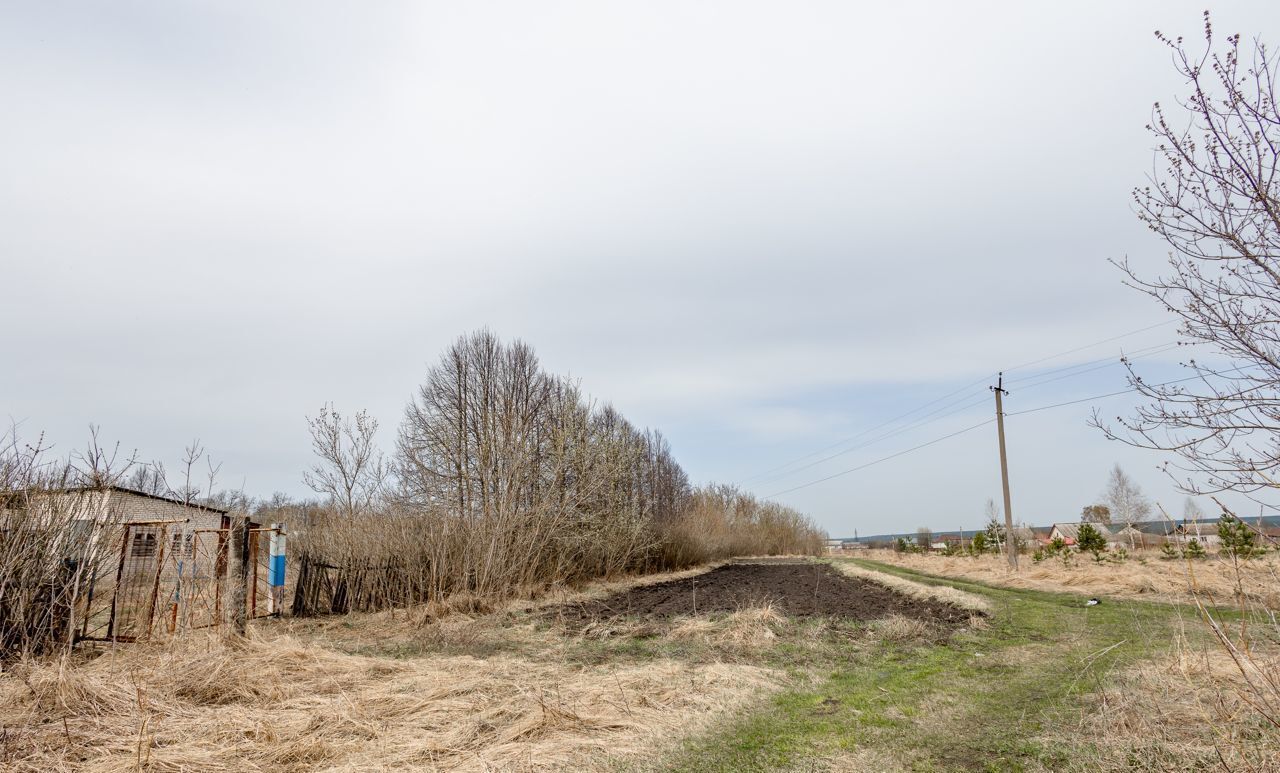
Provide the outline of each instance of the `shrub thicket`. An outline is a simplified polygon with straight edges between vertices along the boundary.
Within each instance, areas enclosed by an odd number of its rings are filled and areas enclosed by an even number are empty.
[[[320,464],[308,477],[331,504],[294,533],[301,561],[296,613],[338,611],[467,598],[484,603],[528,590],[628,572],[679,568],[734,555],[822,552],[824,535],[801,513],[725,486],[692,487],[660,432],[637,429],[609,405],[598,406],[584,397],[574,382],[544,373],[532,349],[519,341],[507,345],[485,330],[460,338],[433,367],[407,407],[398,432],[394,457],[385,470],[370,441],[377,425],[361,413],[351,422],[328,410],[311,425]],[[375,490],[378,497],[350,495]]]
[[[88,584],[108,559],[116,557],[111,548],[118,544],[118,518],[102,508],[99,488],[117,483],[119,476],[112,457],[91,443],[89,449],[72,460],[52,460],[40,439],[31,445],[21,442],[15,429],[0,434],[0,661],[65,650],[73,643],[78,603]]]

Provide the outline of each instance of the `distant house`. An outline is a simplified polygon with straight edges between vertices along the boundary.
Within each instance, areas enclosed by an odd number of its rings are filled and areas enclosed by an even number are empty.
[[[1080,523],[1065,522],[1067,523],[1054,523],[1050,529],[1049,536],[1049,541],[1060,539],[1068,546],[1077,544]]]
[[[1109,544],[1115,547],[1124,547],[1130,549],[1147,547],[1147,534],[1131,525],[1123,525],[1118,527],[1114,526],[1109,531],[1103,530]]]
[[[1021,548],[1031,549],[1036,547],[1037,541],[1036,535],[1033,529],[1024,525],[1024,526],[1015,526],[1012,533],[1017,545]]]
[[[942,545],[941,549],[945,549],[949,547],[961,548],[964,544],[964,538],[958,534],[943,534],[935,537],[935,545]]]
[[[1218,522],[1214,521],[1185,521],[1174,526],[1173,531],[1174,535],[1181,540],[1195,539],[1202,545],[1209,547],[1217,547],[1220,543],[1218,532]]]

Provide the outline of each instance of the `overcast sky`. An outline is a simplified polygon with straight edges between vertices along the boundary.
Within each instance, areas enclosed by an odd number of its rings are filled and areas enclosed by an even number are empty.
[[[304,417],[326,402],[375,414],[388,449],[405,402],[440,353],[458,334],[483,326],[533,344],[551,372],[570,374],[637,424],[660,428],[695,481],[737,481],[766,496],[893,454],[992,417],[988,374],[1163,322],[1168,316],[1122,283],[1108,257],[1158,267],[1165,249],[1133,216],[1128,191],[1151,169],[1150,106],[1181,90],[1155,29],[1196,38],[1203,2],[1053,3],[406,3],[60,2],[0,3],[0,327],[4,333],[0,407],[28,437],[44,429],[62,453],[82,444],[91,422],[108,438],[171,466],[197,436],[222,465],[221,485],[300,494],[309,451]],[[984,501],[1001,491],[993,425],[856,472],[780,496],[835,534],[980,526]],[[1008,419],[1015,516],[1037,524],[1072,519],[1101,492],[1109,466],[1120,461],[1154,498],[1180,513],[1181,498],[1158,470],[1159,457],[1109,442],[1085,424],[1094,404],[1111,416],[1131,405],[1122,396]],[[938,406],[973,407],[785,476],[758,475],[968,386]],[[1124,369],[1113,365],[1043,384],[1012,382],[1009,412],[1123,389]],[[1168,324],[1015,371],[1010,380],[1174,341]],[[1215,12],[1218,31],[1280,40],[1280,4],[1236,1]],[[1180,352],[1159,350],[1139,362],[1153,376],[1176,373]]]

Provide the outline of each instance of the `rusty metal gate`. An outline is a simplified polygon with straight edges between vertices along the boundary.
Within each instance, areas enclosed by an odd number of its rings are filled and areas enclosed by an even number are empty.
[[[215,627],[231,623],[234,613],[230,589],[231,537],[229,529],[185,529],[182,522],[135,522],[122,525],[122,534],[108,546],[117,560],[104,562],[104,568],[89,580],[79,618],[77,640],[140,642],[186,630]],[[278,615],[282,609],[280,589],[271,587],[270,552],[271,536],[282,533],[280,529],[249,529],[246,604],[246,617],[253,618]]]
[[[107,641],[137,641],[149,638],[159,596],[164,563],[169,522],[125,523],[105,549],[114,554],[116,561],[104,561],[100,569],[89,579],[76,639]]]

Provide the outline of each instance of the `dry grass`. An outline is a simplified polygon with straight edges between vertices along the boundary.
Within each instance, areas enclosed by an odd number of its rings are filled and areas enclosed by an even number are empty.
[[[1158,551],[1149,551],[1122,562],[1097,563],[1089,556],[1074,556],[1068,566],[1059,558],[1049,558],[1037,564],[1023,555],[1019,573],[1011,574],[1003,557],[991,555],[976,557],[948,557],[932,555],[902,554],[886,550],[867,551],[868,558],[936,575],[976,580],[995,585],[1036,590],[1061,591],[1147,600],[1194,603],[1193,582],[1202,601],[1212,604],[1232,604],[1236,599],[1237,576],[1231,561],[1214,558],[1191,562],[1160,560]],[[1280,562],[1274,554],[1241,562],[1240,586],[1248,602],[1273,609],[1280,608]]]
[[[584,662],[565,655],[573,641],[521,619],[516,608],[476,617],[455,611],[424,623],[419,615],[380,613],[262,627],[246,641],[227,641],[195,635],[167,646],[126,646],[87,662],[28,663],[0,677],[0,768],[15,771],[219,770],[502,770],[599,768],[605,760],[646,756],[782,684],[780,673],[753,665],[669,660]],[[728,617],[706,630],[676,633],[742,647],[764,642],[785,620],[768,610],[749,609]],[[634,584],[672,579],[665,575],[605,584],[587,591],[594,596]]]
[[[1080,769],[1110,769],[1125,768],[1183,770],[1222,767],[1231,770],[1280,770],[1280,736],[1249,705],[1256,695],[1227,651],[1211,645],[1194,648],[1181,639],[1160,659],[1143,662],[1111,676],[1081,709],[1078,725],[1070,731],[1075,740],[1084,737],[1096,743],[1096,755],[1076,761]],[[1253,665],[1272,674],[1280,673],[1280,648],[1270,645],[1252,650]]]
[[[898,593],[915,598],[940,602],[986,616],[992,612],[992,604],[984,597],[947,586],[934,586],[916,582],[888,573],[865,569],[854,564],[841,561],[837,561],[832,564],[841,572],[849,576],[874,582]]]
[[[714,646],[750,649],[764,648],[773,644],[788,624],[788,619],[779,613],[770,605],[766,603],[756,606],[747,606],[728,615],[712,619],[697,617],[684,618],[677,621],[665,635],[672,639],[697,641]]]
[[[685,732],[777,682],[768,671],[750,666],[719,664],[695,666],[669,661],[632,665],[577,666],[515,657],[433,657],[403,661],[340,654],[287,637],[230,644],[204,640],[166,649],[139,647],[73,669],[50,665],[28,667],[0,688],[0,709],[11,734],[4,762],[13,770],[168,770],[467,769],[571,767],[606,755],[624,757],[648,752],[657,739]]]
[[[893,615],[873,622],[871,629],[878,640],[894,642],[906,642],[928,638],[932,632],[928,624],[920,620],[897,615]]]

